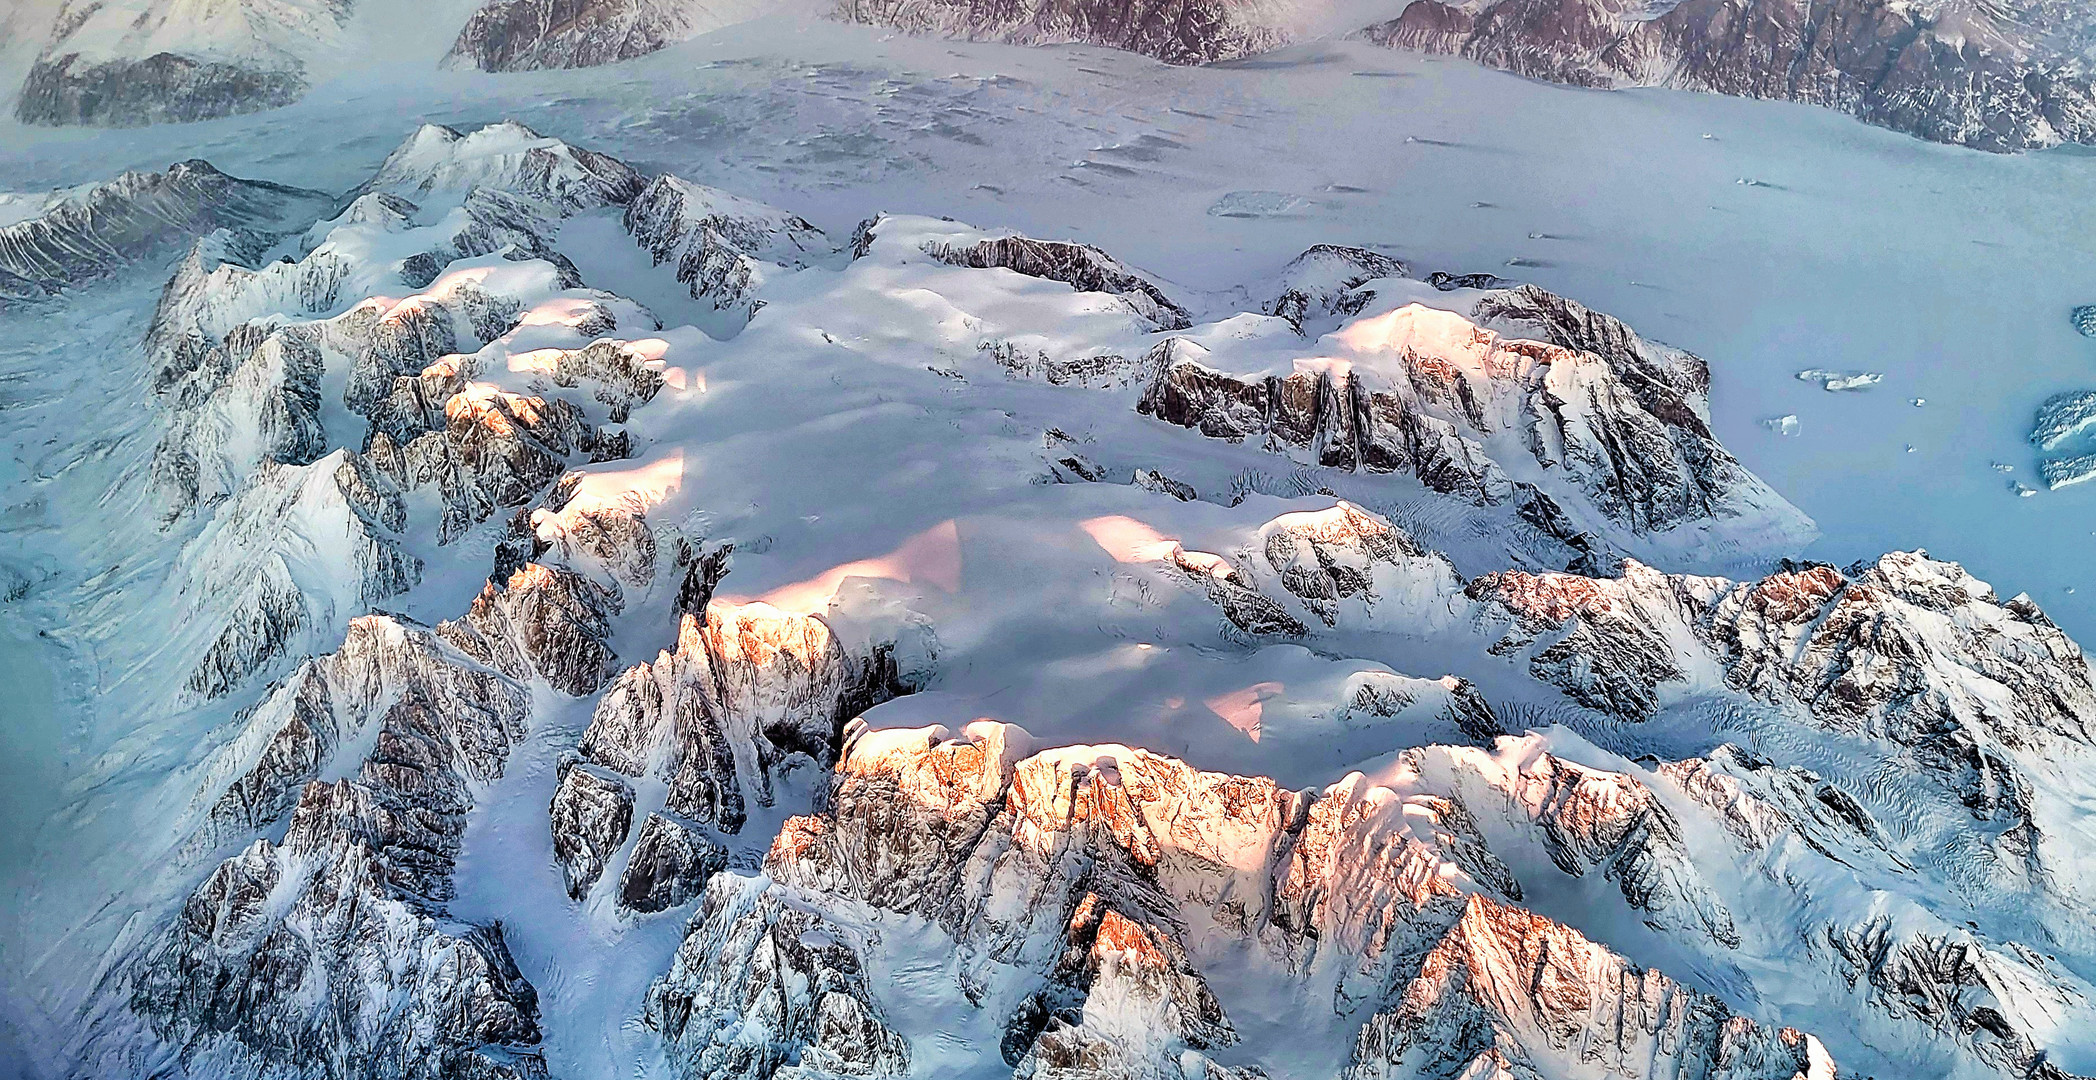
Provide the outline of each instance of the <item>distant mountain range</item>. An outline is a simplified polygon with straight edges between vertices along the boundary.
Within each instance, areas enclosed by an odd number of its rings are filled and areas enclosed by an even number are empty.
[[[1534,78],[1593,88],[1664,87],[1820,105],[1921,138],[1996,152],[2096,142],[2096,7],[2067,0],[1690,0],[1674,4],[1621,0],[1392,0],[1388,18],[1358,27],[1328,4],[1264,0],[1049,0],[1030,6],[991,0],[836,0],[827,17],[916,33],[1032,45],[1079,43],[1129,50],[1178,65],[1228,61],[1330,33],[1351,34],[1380,45],[1454,55]],[[229,0],[202,18],[174,0],[70,0],[40,35],[36,8],[25,8],[23,34],[46,38],[16,98],[15,112],[25,123],[123,125],[194,120],[271,108],[298,99],[329,62],[357,0]],[[445,63],[492,72],[591,66],[624,60],[775,10],[740,0],[489,0],[457,27],[426,30],[451,37]]]

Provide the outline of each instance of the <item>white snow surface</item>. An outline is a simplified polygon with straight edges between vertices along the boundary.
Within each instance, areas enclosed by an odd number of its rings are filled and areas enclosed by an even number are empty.
[[[1591,93],[1535,84],[1464,64],[1331,43],[1198,71],[1087,49],[1030,50],[888,37],[867,29],[768,18],[610,70],[502,76],[389,67],[324,83],[296,106],[255,116],[126,133],[30,130],[0,119],[0,190],[33,193],[198,156],[233,174],[349,192],[423,121],[470,131],[499,120],[805,217],[840,242],[879,211],[898,228],[865,259],[768,277],[765,308],[737,337],[711,338],[702,304],[623,233],[616,207],[582,211],[558,237],[588,285],[646,305],[668,328],[648,335],[619,327],[665,374],[665,390],[627,422],[635,457],[585,468],[577,506],[641,509],[664,533],[737,544],[722,596],[872,623],[906,612],[937,630],[940,680],[878,709],[858,756],[988,719],[1024,724],[1034,745],[1129,744],[1297,786],[1322,785],[1447,733],[1344,709],[1365,683],[1474,677],[1510,727],[1550,728],[1564,700],[1429,621],[1310,647],[1220,640],[1211,605],[1158,592],[1147,563],[1176,559],[1218,572],[1253,552],[1276,517],[1329,511],[1318,470],[1138,418],[1125,393],[1009,378],[979,347],[1007,338],[1055,355],[1137,351],[1156,337],[1120,300],[1032,278],[932,264],[900,239],[1003,230],[1090,243],[1152,276],[1195,313],[1195,331],[1287,365],[1331,352],[1251,312],[1279,267],[1314,242],[1364,245],[1429,270],[1513,272],[1711,361],[1711,419],[1721,442],[1821,529],[1806,555],[1841,563],[1919,546],[2038,602],[2071,634],[2096,635],[2095,592],[2074,593],[2096,517],[2096,491],[2007,491],[1989,461],[2033,461],[2028,431],[2038,402],[2083,383],[2089,347],[2060,316],[2096,278],[2096,169],[2072,151],[2004,158],[1924,144],[1811,109],[1665,92]],[[261,685],[212,706],[172,699],[158,596],[202,524],[161,532],[143,506],[143,462],[161,432],[137,345],[171,262],[46,307],[0,310],[0,589],[0,664],[56,671],[51,701],[33,684],[0,700],[0,722],[28,780],[2,800],[0,1061],[42,1080],[91,984],[207,867],[168,859],[199,769]],[[545,1053],[556,1077],[659,1076],[659,1050],[632,1018],[648,981],[664,971],[689,907],[639,919],[567,899],[549,853],[545,805],[590,709],[540,688],[531,737],[474,811],[451,913],[464,921],[498,918],[547,1011]],[[892,924],[877,976],[926,1069],[982,1062],[958,1046],[996,1040],[992,1019],[950,1031],[938,931]],[[421,585],[385,605],[430,623],[459,614],[480,586],[499,518],[447,548],[407,541],[426,569]],[[1447,550],[1464,576],[1505,568],[1508,554],[1488,536],[1464,545],[1462,510],[1389,478],[1386,514]],[[624,666],[671,644],[673,579],[628,593],[612,637]],[[531,351],[575,336],[527,325],[477,358],[491,393],[545,391]],[[1638,550],[1663,569],[1763,573],[1787,549],[1762,537],[1738,550]],[[1631,930],[1614,947],[1716,985],[1725,973]],[[1251,1035],[1282,1039],[1291,1009],[1239,988],[1229,1002]],[[1867,370],[1895,393],[1830,395],[1790,374]],[[1549,733],[1551,750],[1622,768],[1592,729]],[[1039,484],[1070,453],[1111,465],[1105,483]],[[1204,496],[1185,503],[1128,482],[1130,468],[1156,469]],[[749,867],[780,815],[754,812],[735,855]],[[395,236],[373,228],[339,236],[350,258],[390,250]],[[2063,1027],[2056,1064],[2086,1072],[2096,1059]],[[1707,752],[1716,735],[1675,727],[1665,753]],[[434,506],[411,495],[409,537],[433,537]],[[484,161],[506,161],[529,140],[497,128]],[[398,179],[422,192],[433,172],[405,159]],[[1304,1075],[1337,1062],[1325,1045],[1303,1052]],[[431,189],[498,175],[467,169]],[[1762,971],[1763,986],[1810,989]]]

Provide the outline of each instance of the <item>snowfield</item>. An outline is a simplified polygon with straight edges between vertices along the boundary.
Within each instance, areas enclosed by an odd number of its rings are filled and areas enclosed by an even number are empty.
[[[184,210],[83,273],[0,297],[0,671],[28,673],[4,706],[0,1060],[26,1076],[521,1077],[1596,1077],[2068,1076],[2096,1071],[2096,675],[2072,639],[2096,631],[2079,576],[2096,518],[2083,452],[2094,354],[2069,315],[2094,297],[2096,173],[2073,151],[2005,158],[1921,143],[1803,108],[1658,92],[1582,92],[1349,42],[1190,70],[1100,50],[960,44],[775,16],[600,70],[506,74],[313,66],[306,98],[269,114],[118,133],[0,127],[1,239],[92,236],[41,195],[195,158],[268,187],[267,213]]]

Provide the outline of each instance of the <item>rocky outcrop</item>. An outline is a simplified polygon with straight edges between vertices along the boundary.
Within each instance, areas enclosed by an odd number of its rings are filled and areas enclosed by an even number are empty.
[[[550,809],[554,857],[562,872],[567,893],[573,899],[582,900],[601,877],[609,860],[624,843],[631,827],[634,797],[631,787],[621,779],[604,777],[574,762],[563,762]]]
[[[622,432],[602,430],[589,423],[579,408],[561,399],[513,394],[486,384],[471,384],[445,402],[445,427],[419,435],[402,447],[379,431],[366,448],[375,463],[409,489],[435,484],[444,506],[438,533],[440,542],[449,543],[501,510],[528,506],[579,458],[594,461],[623,458],[627,448]]]
[[[2080,7],[2031,0],[1994,4],[1904,4],[1878,0],[1689,0],[1657,10],[1623,0],[1511,0],[1463,5],[1420,0],[1395,19],[1362,30],[1363,37],[1382,45],[1459,55],[1527,76],[1588,87],[1661,86],[1820,105],[1927,139],[2001,152],[2096,141],[2096,92],[2082,55],[2096,36],[2096,22]]]
[[[494,674],[457,658],[430,630],[390,615],[366,615],[350,622],[345,642],[333,653],[305,661],[241,721],[236,739],[213,755],[199,790],[198,805],[208,805],[200,850],[210,850],[232,838],[264,828],[279,820],[345,741],[362,741],[373,723],[399,701],[414,700],[455,721],[457,731],[469,735],[457,745],[476,775],[499,776],[504,756],[522,734],[528,702],[523,693]]]
[[[518,686],[448,651],[428,632],[375,615],[356,623],[343,650],[305,665],[251,721],[229,760],[260,752],[213,807],[212,820],[226,830],[274,817],[285,793],[303,781],[282,843],[261,840],[218,866],[187,900],[178,918],[151,936],[122,970],[129,1010],[161,1040],[183,1052],[261,1074],[344,1080],[367,1075],[439,1078],[526,1077],[543,1072],[525,1046],[538,1040],[536,995],[509,958],[499,925],[456,931],[434,920],[453,893],[451,876],[475,788],[500,778],[510,750],[523,735],[527,697]],[[354,775],[331,782],[313,779],[336,745],[363,731],[372,749]]]
[[[903,1075],[910,1065],[909,1043],[887,1026],[849,931],[815,913],[786,905],[759,881],[724,878],[722,888],[710,889],[667,974],[649,988],[643,1019],[664,1041],[672,1067],[680,1076],[751,1080],[790,1076],[883,1077]]]
[[[645,915],[679,906],[699,895],[713,875],[725,869],[729,858],[725,846],[661,813],[651,813],[642,826],[619,883],[618,904],[624,909]]]
[[[308,64],[334,48],[354,6],[349,0],[280,0],[271,4],[245,0],[201,10],[168,0],[67,0],[17,99],[15,113],[24,123],[52,125],[81,124],[120,127],[201,120],[280,107],[300,98],[308,87]]]
[[[1273,10],[1234,0],[1208,0],[1190,5],[1130,3],[1119,0],[1066,0],[1029,7],[1012,7],[966,0],[840,0],[832,14],[845,21],[892,27],[911,33],[1028,45],[1089,44],[1129,50],[1173,64],[1197,64],[1237,58],[1285,45],[1290,36],[1286,28],[1275,25]]]
[[[1333,349],[1332,357],[1296,360],[1287,371],[1234,374],[1228,358],[1190,340],[1168,342],[1156,355],[1156,376],[1137,406],[1145,414],[1225,440],[1252,440],[1326,466],[1372,473],[1409,473],[1430,489],[1482,505],[1547,503],[1547,518],[1564,516],[1635,536],[1714,526],[1775,538],[1804,536],[1811,525],[1716,442],[1707,419],[1708,367],[1695,356],[1646,342],[1622,323],[1530,285],[1478,296],[1466,315],[1416,302],[1346,324],[1319,344]]]
[[[957,972],[990,972],[989,961],[1035,971],[1045,982],[1006,1023],[1005,1056],[1026,1076],[1083,1076],[1080,1063],[1117,1062],[1106,1075],[1178,1076],[1191,1050],[1200,1075],[1236,1075],[1206,1057],[1237,1042],[1234,1028],[1196,959],[1235,951],[1207,933],[1256,943],[1277,965],[1266,978],[1336,977],[1339,1015],[1372,1010],[1357,1039],[1352,1076],[1414,1075],[1408,1053],[1460,1055],[1456,1070],[1491,1052],[1559,1076],[1576,1060],[1606,1076],[1645,1076],[1639,1063],[1659,1054],[1738,1069],[1732,1075],[1789,1079],[1825,1056],[1807,1036],[1765,1029],[1712,999],[1639,969],[1560,924],[1511,906],[1524,891],[1478,822],[1526,821],[1525,835],[1557,836],[1558,872],[1575,876],[1603,866],[1647,912],[1674,908],[1630,887],[1666,863],[1671,882],[1699,884],[1667,816],[1639,785],[1545,755],[1432,748],[1408,756],[1391,787],[1374,787],[1357,775],[1323,791],[1289,792],[1262,778],[1205,773],[1166,757],[1114,745],[1035,751],[1017,728],[979,721],[953,740],[941,728],[860,733],[840,763],[830,811],[787,823],[765,863],[776,884],[822,903],[833,897],[925,918],[952,936],[963,953]],[[687,948],[707,935],[696,920]],[[1416,1075],[1455,1075],[1434,1065]]]
[[[764,305],[758,294],[769,275],[808,265],[812,258],[831,253],[833,246],[821,230],[791,213],[666,174],[657,178],[626,206],[624,226],[657,265],[674,263],[678,282],[688,285],[692,299],[708,302],[716,310],[738,313],[745,321]]]
[[[264,461],[298,466],[314,462],[329,449],[322,418],[321,383],[326,370],[320,333],[310,327],[244,324],[206,352],[168,396],[169,425],[156,448],[152,469],[170,520],[199,505],[234,493]]]
[[[1182,330],[1192,326],[1190,315],[1153,281],[1094,246],[1065,241],[1045,241],[1017,235],[986,239],[965,246],[927,240],[923,252],[942,263],[979,269],[1003,268],[1026,276],[1061,282],[1080,292],[1098,292],[1119,296],[1137,315],[1160,330]]]
[[[228,176],[201,159],[179,163],[160,173],[128,172],[110,181],[52,194],[38,214],[0,227],[0,275],[25,297],[79,285],[219,228],[280,229],[325,211],[331,200],[323,193]]]
[[[1394,1080],[1418,1076],[1721,1076],[1757,1080],[1834,1080],[1834,1063],[1814,1038],[1790,1028],[1770,1030],[1733,1011],[1724,1002],[1629,962],[1568,927],[1479,895],[1471,895],[1458,921],[1436,943],[1391,1009],[1377,1014],[1360,1032],[1346,1080]]]
[[[638,57],[732,22],[735,8],[684,0],[490,0],[471,15],[447,55],[445,62],[492,72],[592,67]]]
[[[738,832],[748,817],[748,804],[773,805],[773,774],[797,757],[808,765],[833,761],[844,724],[867,708],[909,690],[897,668],[893,643],[876,643],[847,652],[827,623],[817,616],[787,613],[761,603],[733,606],[714,603],[701,614],[682,615],[676,647],[619,674],[600,701],[580,747],[585,760],[630,777],[656,776],[668,782],[667,807],[674,813],[729,834]]]
[[[1285,266],[1276,283],[1275,295],[1260,306],[1263,314],[1284,318],[1301,333],[1309,319],[1326,317],[1350,317],[1358,314],[1373,298],[1373,293],[1360,287],[1373,280],[1408,276],[1406,266],[1396,259],[1366,249],[1320,243],[1303,252]]]
[[[1345,614],[1350,625],[1369,625],[1379,605],[1387,604],[1427,627],[1435,622],[1433,611],[1461,578],[1444,555],[1424,549],[1412,537],[1383,519],[1343,501],[1326,511],[1296,511],[1276,518],[1260,528],[1260,558],[1277,578],[1280,590],[1300,601],[1325,627],[1337,627]]]
[[[2029,439],[2041,450],[2040,473],[2049,487],[2055,489],[2080,483],[2096,476],[2096,455],[2087,453],[2091,429],[2096,427],[2096,391],[2071,391],[2054,395],[2041,404]],[[2092,316],[2091,324],[2096,327],[2096,316]]]
[[[426,127],[391,155],[377,177],[338,216],[307,231],[304,257],[261,264],[268,238],[236,229],[200,240],[165,288],[146,338],[156,385],[172,415],[153,467],[172,520],[225,493],[260,460],[307,462],[325,450],[319,385],[327,371],[347,368],[342,404],[370,420],[375,434],[366,447],[400,483],[444,483],[448,540],[501,507],[513,507],[564,469],[571,454],[619,457],[625,445],[616,434],[602,437],[568,403],[466,390],[484,371],[469,353],[513,332],[528,311],[564,327],[581,348],[535,350],[556,387],[593,382],[596,396],[619,417],[660,389],[660,374],[620,342],[587,343],[614,330],[660,328],[642,308],[609,294],[583,290],[574,268],[549,245],[564,214],[631,198],[641,179],[621,162],[539,137],[518,125],[493,125],[468,134]],[[518,426],[541,428],[536,437],[518,438]],[[396,301],[402,285],[418,291]]]
[[[520,681],[536,675],[569,696],[588,696],[604,684],[617,664],[609,643],[609,619],[619,607],[617,598],[575,572],[530,562],[511,573],[505,580],[488,582],[462,617],[439,624],[437,634],[472,659]]]
[[[2064,748],[2086,747],[2096,709],[2096,678],[2083,654],[2026,596],[2003,600],[1960,567],[1916,553],[1895,553],[1844,572],[1822,565],[1800,565],[1755,583],[1669,576],[1631,562],[1620,579],[1596,580],[1565,574],[1501,573],[1477,579],[1468,592],[1507,611],[1512,621],[1499,650],[1528,658],[1529,671],[1589,706],[1632,719],[1652,715],[1662,693],[1730,690],[1794,710],[1822,730],[1871,741],[1910,770],[1949,791],[1991,833],[2003,869],[2015,876],[2046,873],[2042,838],[2032,816],[2034,766]]]

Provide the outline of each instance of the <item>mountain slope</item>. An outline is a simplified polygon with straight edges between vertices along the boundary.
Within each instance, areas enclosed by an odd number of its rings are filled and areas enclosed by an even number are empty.
[[[1657,86],[1799,102],[1842,110],[1867,122],[1937,141],[1997,152],[2096,142],[2096,88],[2087,56],[2096,39],[2096,22],[2084,8],[2036,1],[1900,3],[1881,0],[1693,0],[1657,6],[1613,0],[1579,0],[1569,3],[1516,0],[1460,5],[1418,0],[1396,18],[1361,31],[1377,44],[1463,56],[1523,75],[1588,87]]]

